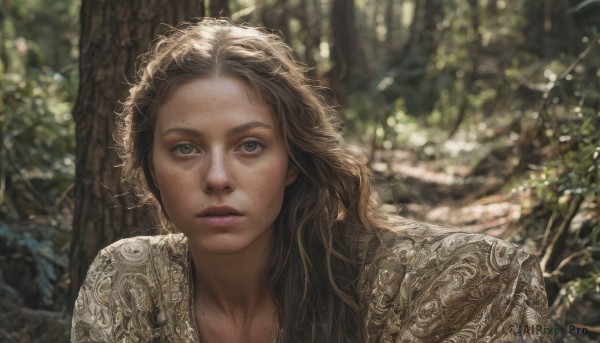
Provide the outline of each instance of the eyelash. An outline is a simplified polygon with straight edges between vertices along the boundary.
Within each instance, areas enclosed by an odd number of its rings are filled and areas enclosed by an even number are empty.
[[[250,139],[243,141],[240,146],[240,150],[241,150],[246,153],[251,154],[256,154],[256,153],[260,152],[260,150],[264,149],[265,145],[261,142],[259,140],[253,139]],[[256,146],[255,150],[253,151],[247,151],[243,150],[243,149],[246,144],[255,144]]]
[[[266,147],[264,144],[258,140],[254,139],[249,139],[242,142],[239,149],[244,152],[250,154],[256,154]],[[193,144],[187,143],[182,143],[172,147],[171,151],[178,155],[185,156],[191,155],[198,150]],[[248,144],[255,144],[256,148],[252,151],[247,151],[243,148]],[[193,149],[188,153],[184,153],[181,151],[183,147]]]
[[[194,152],[198,150],[198,149],[191,144],[187,143],[181,143],[183,144],[179,144],[172,148],[171,151],[179,155],[181,155],[185,156],[190,155]],[[184,147],[190,147],[192,150],[192,152],[188,153],[184,153],[180,150]]]

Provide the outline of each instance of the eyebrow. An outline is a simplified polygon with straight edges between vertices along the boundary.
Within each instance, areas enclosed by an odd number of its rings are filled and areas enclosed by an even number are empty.
[[[271,125],[258,121],[250,121],[235,127],[231,129],[226,132],[226,136],[229,137],[234,136],[249,130],[256,128],[261,128],[272,129]],[[174,127],[165,131],[162,136],[172,133],[176,133],[188,136],[197,137],[204,137],[205,135],[203,132],[192,128],[178,127]]]

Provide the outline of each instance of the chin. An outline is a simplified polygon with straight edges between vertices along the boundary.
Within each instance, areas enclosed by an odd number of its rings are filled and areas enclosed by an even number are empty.
[[[222,256],[248,253],[252,253],[252,250],[258,249],[262,251],[266,250],[266,246],[258,239],[235,237],[213,237],[210,239],[194,240],[190,240],[190,248],[203,254],[218,255]]]
[[[232,246],[228,246],[224,245],[222,246],[217,246],[203,247],[202,251],[205,253],[218,256],[228,256],[235,255],[241,253],[245,250],[244,247]]]

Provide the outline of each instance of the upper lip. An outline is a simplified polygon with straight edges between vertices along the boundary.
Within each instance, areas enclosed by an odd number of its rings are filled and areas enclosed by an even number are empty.
[[[200,212],[198,214],[199,217],[206,216],[211,214],[215,214],[220,213],[220,214],[225,213],[233,215],[242,215],[242,213],[236,209],[232,207],[225,205],[221,205],[217,206],[211,206],[206,208]]]

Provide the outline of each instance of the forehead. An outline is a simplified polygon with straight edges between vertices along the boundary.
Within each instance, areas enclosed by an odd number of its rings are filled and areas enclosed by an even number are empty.
[[[226,76],[213,76],[194,79],[175,87],[170,95],[156,110],[155,125],[155,130],[163,130],[174,125],[181,125],[196,126],[205,130],[216,130],[224,126],[236,125],[246,121],[257,121],[264,122],[278,131],[271,108],[257,93],[249,87],[247,83],[236,77]]]

